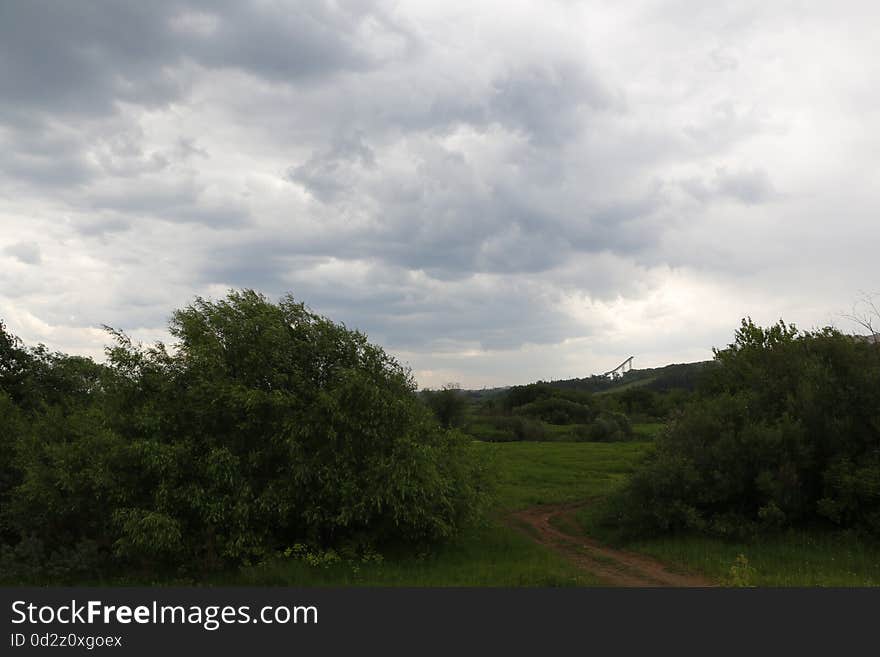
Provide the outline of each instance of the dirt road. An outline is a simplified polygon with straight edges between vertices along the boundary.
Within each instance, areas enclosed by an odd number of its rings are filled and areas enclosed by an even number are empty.
[[[651,587],[709,587],[717,584],[701,576],[670,571],[667,566],[647,556],[611,548],[585,536],[572,536],[562,532],[551,524],[551,518],[570,516],[586,504],[540,506],[513,513],[510,518],[531,529],[528,533],[531,538],[562,555],[578,567],[597,576],[602,582],[610,586]]]

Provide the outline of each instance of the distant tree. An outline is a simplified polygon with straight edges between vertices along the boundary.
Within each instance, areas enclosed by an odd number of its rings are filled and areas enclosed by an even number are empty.
[[[844,317],[856,323],[866,331],[866,337],[869,342],[877,343],[880,335],[880,305],[878,305],[878,298],[880,294],[867,294],[866,292],[854,306],[851,313],[843,315]]]
[[[18,338],[7,331],[4,323],[0,319],[0,391],[4,392],[17,401],[22,401],[24,383],[31,362],[31,358]]]
[[[461,427],[464,422],[467,400],[459,385],[455,383],[448,383],[438,390],[423,390],[423,397],[437,418],[438,422],[445,428]]]

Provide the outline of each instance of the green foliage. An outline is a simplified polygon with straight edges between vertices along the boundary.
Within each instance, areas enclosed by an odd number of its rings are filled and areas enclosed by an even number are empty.
[[[3,386],[0,390],[0,446],[8,456],[0,472],[0,529],[5,546],[1,556],[13,581],[32,581],[40,560],[70,561],[70,569],[96,573],[100,562],[139,573],[200,572],[258,560],[285,545],[305,542],[325,549],[352,540],[373,544],[401,541],[433,541],[450,537],[481,514],[487,502],[490,470],[464,435],[440,428],[417,395],[410,373],[363,335],[314,314],[288,296],[275,305],[255,292],[244,290],[217,301],[199,300],[174,314],[169,330],[178,343],[170,350],[160,343],[143,349],[115,330],[116,344],[108,350],[108,366],[46,352],[43,348],[25,350],[10,338],[3,341]]]
[[[447,384],[439,390],[425,390],[421,392],[422,397],[433,412],[441,426],[445,428],[461,427],[464,422],[467,400],[460,388],[457,384]]]
[[[514,441],[543,441],[547,439],[547,434],[542,423],[528,418],[518,417],[507,418],[507,427],[512,433]]]
[[[733,587],[748,587],[753,586],[753,582],[755,578],[755,569],[750,564],[747,557],[740,552],[731,566],[726,584]]]
[[[626,492],[614,502],[614,520],[635,533],[686,529],[740,537],[821,519],[880,535],[880,354],[874,345],[852,339],[831,329],[802,333],[782,322],[764,330],[745,319],[732,345],[715,353],[718,366],[711,370],[699,398],[687,406],[658,439],[655,456],[633,478]]]
[[[606,412],[602,412],[588,428],[586,433],[587,439],[597,442],[616,442],[630,440],[634,439],[634,432],[627,416],[621,413]]]
[[[544,441],[549,439],[547,428],[543,422],[528,417],[504,415],[482,418],[479,422],[469,425],[468,430],[474,437],[487,442]]]
[[[576,402],[560,397],[546,397],[518,406],[513,410],[517,414],[532,417],[551,424],[561,425],[577,423],[588,423],[596,417],[596,411],[592,406]]]

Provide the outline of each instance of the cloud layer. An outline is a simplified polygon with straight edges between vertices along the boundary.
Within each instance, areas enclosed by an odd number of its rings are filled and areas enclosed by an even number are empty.
[[[876,289],[879,94],[874,46],[880,9],[868,2],[845,2],[832,10],[797,2],[559,2],[210,2],[189,1],[60,3],[14,0],[0,8],[0,316],[21,338],[99,357],[106,339],[97,327],[111,323],[144,340],[162,338],[168,315],[196,295],[219,295],[231,287],[254,287],[274,297],[289,291],[318,311],[361,330],[412,366],[421,385],[491,385],[594,374],[635,353],[637,367],[706,357],[729,340],[742,315],[769,323],[781,316],[806,326],[837,323],[862,290]]]

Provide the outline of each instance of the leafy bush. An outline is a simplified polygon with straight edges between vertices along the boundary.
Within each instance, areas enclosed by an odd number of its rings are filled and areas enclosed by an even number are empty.
[[[634,437],[633,429],[627,416],[621,413],[607,412],[603,412],[587,427],[585,438],[590,441],[599,442],[616,442],[632,440]]]
[[[546,431],[542,423],[536,420],[520,417],[511,417],[508,425],[516,441],[544,441],[547,437]]]
[[[547,432],[542,422],[530,418],[517,416],[496,416],[489,419],[493,431],[479,431],[480,438],[491,442],[538,441],[547,440]]]
[[[467,401],[458,384],[448,384],[437,390],[425,390],[420,393],[428,406],[434,413],[439,423],[445,428],[461,427],[464,422]]]
[[[539,419],[551,424],[563,425],[577,423],[586,423],[592,421],[596,414],[593,408],[589,406],[558,397],[548,397],[522,405],[516,408],[514,412],[519,415],[527,416]]]
[[[142,349],[118,331],[105,368],[87,360],[47,354],[44,349],[18,350],[13,363],[25,364],[11,375],[2,368],[0,402],[3,449],[12,455],[0,470],[0,529],[5,546],[0,556],[15,580],[36,581],[29,567],[50,556],[71,573],[86,570],[94,576],[103,562],[150,578],[161,572],[193,573],[249,562],[296,542],[327,547],[347,542],[424,541],[448,538],[481,513],[487,499],[488,471],[464,435],[441,428],[418,398],[409,372],[359,333],[314,314],[288,296],[275,305],[255,292],[244,290],[217,302],[200,299],[174,314],[169,330],[178,342],[172,350],[161,344]]]
[[[744,536],[769,529],[820,519],[880,535],[880,352],[875,345],[857,341],[832,329],[802,333],[782,322],[764,330],[745,319],[733,345],[716,352],[717,367],[712,368],[699,398],[689,404],[657,441],[657,450],[614,504],[615,520],[634,533],[690,529],[728,536]]]

